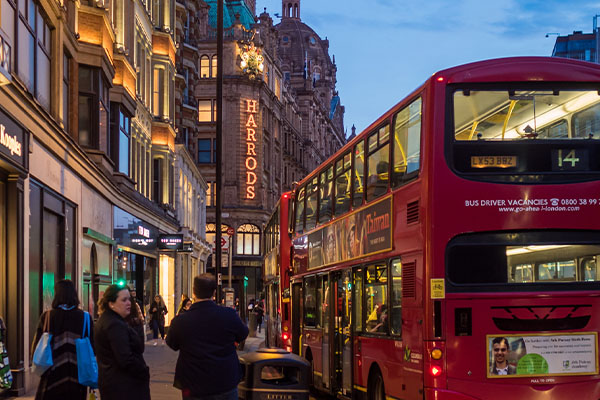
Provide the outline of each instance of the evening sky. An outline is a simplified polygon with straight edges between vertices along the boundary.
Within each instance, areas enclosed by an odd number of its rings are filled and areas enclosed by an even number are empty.
[[[550,56],[558,33],[563,36],[575,31],[592,32],[594,15],[600,14],[600,1],[569,0],[362,0],[301,0],[301,19],[323,39],[327,37],[330,43],[330,56],[335,55],[337,69],[337,86],[345,111],[345,127],[349,136],[353,123],[358,133],[420,85],[435,72],[449,67],[484,59],[514,56]],[[281,0],[257,0],[257,14],[263,13],[265,6],[276,24],[280,21],[274,14],[282,15]]]

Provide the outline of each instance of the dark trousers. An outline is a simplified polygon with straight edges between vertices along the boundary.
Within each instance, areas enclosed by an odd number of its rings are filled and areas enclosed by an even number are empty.
[[[164,324],[160,324],[159,321],[153,319],[151,322],[151,326],[153,331],[153,338],[157,340],[158,336],[159,331],[160,331],[161,337],[163,340],[165,336]]]
[[[182,400],[238,400],[238,392],[237,387],[231,391],[219,394],[211,395],[207,395],[198,397],[192,396],[186,396],[182,394]]]

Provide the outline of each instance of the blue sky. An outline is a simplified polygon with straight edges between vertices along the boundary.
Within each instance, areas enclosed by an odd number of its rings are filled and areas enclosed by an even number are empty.
[[[574,31],[592,32],[594,14],[600,14],[600,1],[566,0],[386,0],[301,0],[301,19],[323,38],[327,37],[330,42],[330,55],[335,55],[338,72],[338,87],[342,103],[346,107],[345,124],[348,134],[353,123],[359,132],[421,84],[436,71],[457,65],[484,59],[525,55],[550,56],[557,35],[544,36],[548,33],[570,34]],[[257,0],[257,15],[265,8],[277,24],[279,20],[272,14],[281,14],[281,0]]]

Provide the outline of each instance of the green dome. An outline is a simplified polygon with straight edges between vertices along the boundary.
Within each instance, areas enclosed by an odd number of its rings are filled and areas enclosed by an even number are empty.
[[[241,23],[248,31],[255,22],[254,17],[243,0],[224,0],[223,21],[224,29],[230,28],[233,24],[235,20],[235,15],[239,12]],[[209,25],[213,28],[217,28],[217,0],[206,0],[206,2],[209,6]]]

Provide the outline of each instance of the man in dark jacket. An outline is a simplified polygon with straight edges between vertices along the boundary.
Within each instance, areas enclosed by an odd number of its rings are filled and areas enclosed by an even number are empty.
[[[218,306],[212,299],[217,286],[214,276],[210,274],[202,274],[194,278],[193,289],[194,302],[188,311],[178,316],[172,320],[166,342],[173,350],[180,350],[175,373],[174,386],[181,389],[183,400],[208,400],[212,399],[233,400],[238,400],[237,386],[240,379],[240,367],[235,344],[244,340],[248,334],[248,328],[242,323],[235,310],[231,308]]]

